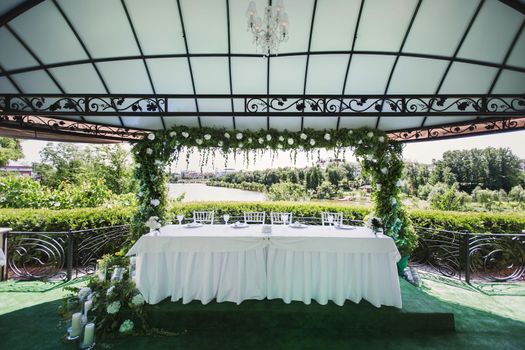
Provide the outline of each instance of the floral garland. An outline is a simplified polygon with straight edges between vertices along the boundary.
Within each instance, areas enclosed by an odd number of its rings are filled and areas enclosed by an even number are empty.
[[[144,222],[154,215],[162,220],[166,219],[167,198],[167,175],[165,169],[170,162],[178,159],[182,152],[186,151],[187,158],[196,149],[200,154],[202,164],[220,153],[226,160],[232,152],[235,157],[242,154],[247,163],[252,155],[254,160],[266,153],[274,155],[279,151],[289,151],[291,160],[295,161],[298,152],[305,152],[311,157],[322,148],[333,150],[336,157],[344,157],[347,150],[353,150],[364,170],[373,180],[375,215],[382,218],[386,233],[394,238],[402,254],[409,254],[416,246],[417,238],[410,222],[400,202],[400,179],[403,167],[402,157],[402,144],[393,141],[382,131],[365,128],[357,129],[322,130],[306,129],[300,132],[271,130],[246,131],[206,128],[195,128],[176,126],[170,130],[153,132],[134,144],[133,153],[138,165],[135,175],[139,181],[139,210],[135,218],[134,239],[145,233]]]

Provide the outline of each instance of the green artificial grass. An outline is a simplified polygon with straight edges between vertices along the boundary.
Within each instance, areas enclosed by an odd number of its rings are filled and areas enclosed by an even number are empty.
[[[245,326],[241,329],[230,328],[219,325],[215,328],[195,327],[165,336],[132,336],[107,339],[97,344],[98,349],[307,349],[499,349],[524,349],[525,340],[525,284],[489,284],[470,286],[460,282],[425,274],[422,278],[423,284],[421,288],[417,288],[402,281],[402,291],[405,308],[400,312],[389,308],[377,309],[370,307],[370,312],[378,311],[390,315],[417,312],[452,312],[455,317],[456,332],[426,332],[414,331],[407,323],[405,331],[377,331],[371,333],[353,329],[328,327],[322,328],[298,328],[293,324],[270,327],[266,324]],[[60,339],[64,332],[63,327],[58,327],[57,307],[62,303],[61,299],[65,294],[58,285],[35,282],[1,282],[0,287],[0,349],[77,349],[77,344],[62,344]],[[283,303],[278,308],[274,305],[280,305],[276,302],[257,305],[253,302],[240,305],[247,310],[267,307],[281,309],[284,313],[287,307],[304,310],[304,305],[287,305]],[[171,303],[165,306],[173,311],[171,319],[162,317],[161,322],[177,322],[179,303]],[[325,313],[324,306],[310,305],[313,309],[309,317],[314,317],[317,312]],[[205,310],[206,306],[190,304],[194,311]],[[227,306],[219,304],[210,304],[210,309],[221,309]],[[331,310],[339,308],[333,304],[326,307]],[[348,316],[345,322],[351,322],[352,317]],[[368,307],[364,304],[354,310]],[[356,313],[355,323],[360,322]]]

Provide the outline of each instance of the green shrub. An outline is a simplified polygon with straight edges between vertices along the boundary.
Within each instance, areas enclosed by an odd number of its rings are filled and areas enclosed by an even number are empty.
[[[135,210],[135,207],[101,208],[88,208],[57,210],[43,209],[0,209],[0,227],[9,227],[17,231],[62,231],[83,229],[126,224],[131,223],[131,218]]]
[[[0,227],[10,227],[15,230],[28,231],[62,231],[125,224],[130,223],[136,207],[130,207],[96,208],[86,208],[62,210],[36,209],[0,209]],[[362,220],[369,214],[370,208],[359,206],[350,206],[346,203],[318,202],[299,203],[295,202],[190,202],[188,203],[171,203],[170,214],[172,219],[179,213],[183,213],[187,218],[191,217],[194,210],[215,210],[216,218],[226,213],[240,217],[246,211],[266,211],[293,212],[294,216],[309,217],[320,217],[322,211],[341,211],[347,219]],[[525,212],[495,213],[460,212],[432,210],[413,210],[408,213],[410,218],[415,226],[455,231],[467,231],[475,233],[518,233],[525,229]]]
[[[28,177],[14,176],[0,177],[0,208],[38,208],[63,209],[97,207],[102,205],[107,201],[112,200],[114,196],[101,179],[75,184],[63,183],[56,189],[51,189],[41,185],[40,182],[34,180]]]
[[[306,191],[304,185],[294,183],[284,182],[274,184],[270,187],[267,195],[268,199],[272,201],[303,201],[307,199]]]
[[[332,199],[337,198],[341,196],[341,192],[338,187],[334,185],[331,182],[327,181],[323,181],[317,188],[316,192],[315,197],[319,199]]]

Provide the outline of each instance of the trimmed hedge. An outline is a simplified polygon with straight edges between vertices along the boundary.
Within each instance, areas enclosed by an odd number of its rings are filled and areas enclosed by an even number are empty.
[[[16,231],[45,231],[49,232],[54,231],[60,231],[75,230],[125,224],[129,224],[135,210],[135,207],[101,208],[85,208],[60,210],[40,209],[0,209],[0,227],[9,227]]]
[[[486,213],[484,212],[457,212],[433,210],[411,210],[410,216],[415,226],[454,231],[468,231],[472,233],[521,233],[525,228],[525,212]]]
[[[18,231],[62,231],[125,224],[130,223],[135,207],[122,207],[120,208],[90,208],[59,210],[37,209],[0,209],[0,227],[10,227]],[[350,206],[346,203],[314,202],[299,203],[295,202],[196,202],[192,203],[173,203],[169,213],[173,219],[181,211],[186,217],[191,217],[192,210],[215,210],[217,216],[222,215],[227,212],[231,215],[240,216],[245,211],[288,211],[293,212],[295,216],[314,217],[320,217],[322,211],[342,211],[347,219],[362,220],[369,212],[370,208],[358,206]],[[425,227],[455,231],[465,231],[480,233],[490,232],[495,233],[519,233],[525,229],[525,212],[493,213],[463,212],[454,212],[431,210],[413,210],[409,214],[415,226]]]

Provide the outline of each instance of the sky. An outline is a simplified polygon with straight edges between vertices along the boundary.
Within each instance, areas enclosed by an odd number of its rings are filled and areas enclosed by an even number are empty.
[[[403,153],[405,160],[430,164],[433,159],[438,160],[442,158],[443,153],[449,150],[456,150],[491,147],[507,147],[511,149],[513,153],[522,159],[525,159],[525,130],[496,134],[443,140],[411,143],[406,144]],[[254,165],[245,166],[239,157],[236,162],[231,155],[226,167],[239,170],[246,169],[246,170],[263,169],[273,167],[293,166],[288,152],[283,152],[272,162],[271,156],[260,157]],[[19,160],[14,164],[29,164],[40,160],[39,152],[47,143],[47,141],[26,140],[22,142],[22,147],[25,155],[24,159]],[[185,157],[171,167],[172,171],[178,171],[187,169],[200,170],[200,163],[198,154],[194,154],[190,159],[189,167],[186,164]],[[224,168],[225,163],[223,157],[217,156],[214,164],[209,163],[203,169],[203,171],[209,171]],[[298,155],[297,161],[295,166],[300,167],[308,166],[312,164],[312,160],[307,160],[305,155]],[[333,152],[322,152],[321,157],[325,159],[333,156]],[[347,153],[346,159],[351,162],[356,161],[352,155]]]

